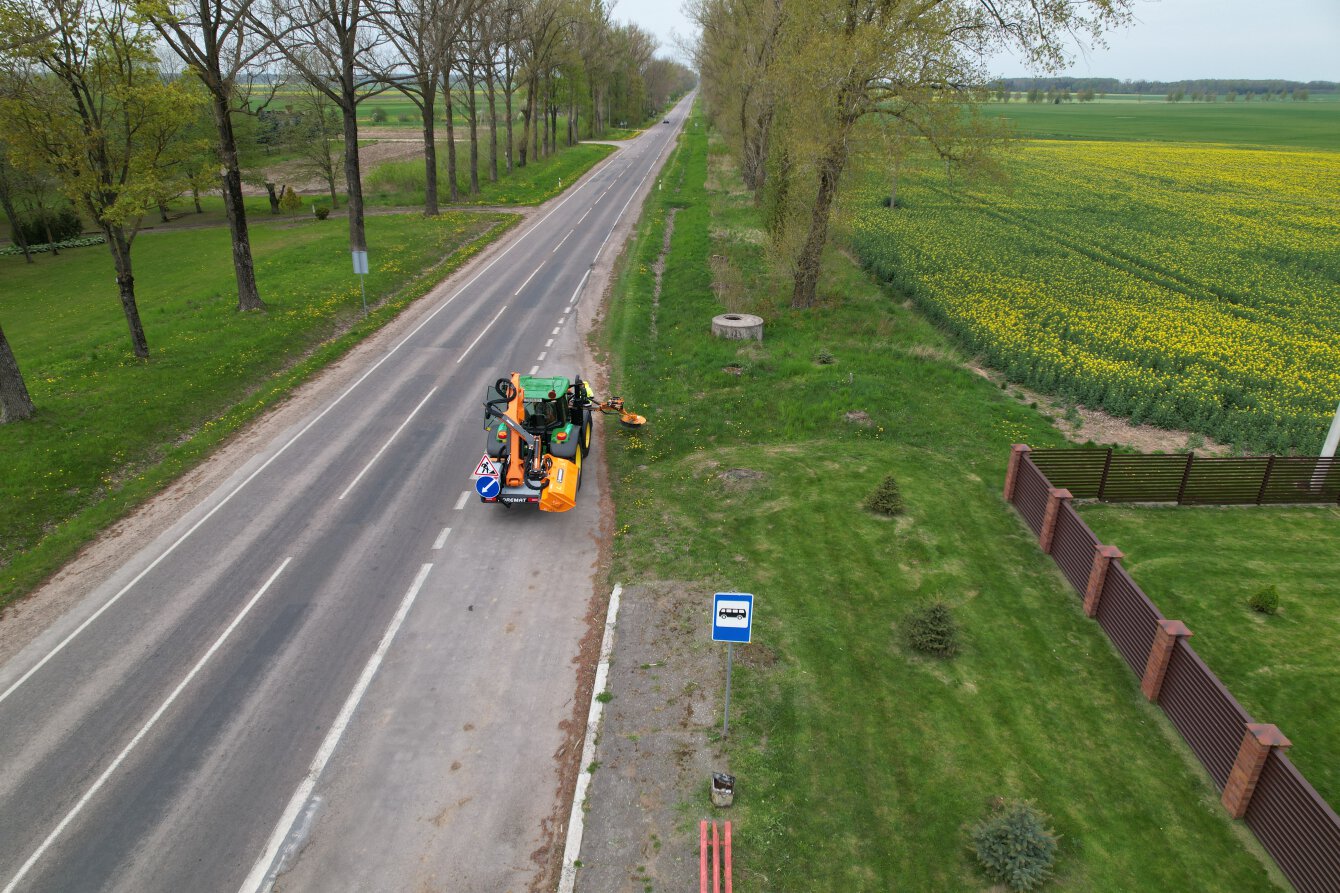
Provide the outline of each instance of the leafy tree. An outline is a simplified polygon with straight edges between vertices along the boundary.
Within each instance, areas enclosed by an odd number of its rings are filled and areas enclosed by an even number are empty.
[[[21,172],[13,166],[9,158],[9,149],[4,141],[0,139],[0,207],[4,212],[10,225],[11,237],[23,252],[26,263],[34,263],[14,202],[19,191],[23,176]]]
[[[135,298],[131,248],[143,214],[162,195],[188,146],[176,136],[193,117],[196,98],[181,79],[165,80],[159,76],[150,34],[126,7],[104,0],[0,0],[0,27],[26,37],[4,61],[20,88],[0,100],[0,121],[20,165],[52,171],[64,191],[102,231],[114,261],[119,296],[136,356],[147,359],[149,351]]]
[[[189,181],[199,211],[199,189],[208,181],[202,171],[221,166],[221,189],[230,230],[239,312],[265,308],[256,281],[242,190],[242,177],[235,123],[239,110],[249,107],[251,80],[243,76],[265,47],[246,17],[253,0],[135,0],[135,9],[150,22],[166,45],[187,67],[205,89],[215,131],[216,165],[200,165],[190,172]]]
[[[1073,33],[1099,36],[1104,28],[1127,21],[1129,0],[1058,0],[1044,4],[1025,0],[987,0],[950,4],[919,0],[773,0],[772,15],[752,18],[745,34],[732,21],[736,0],[701,0],[695,15],[703,25],[703,44],[723,39],[736,48],[776,42],[763,76],[772,83],[773,122],[785,121],[785,129],[770,138],[769,155],[785,156],[791,182],[775,185],[786,192],[789,212],[776,219],[786,228],[774,244],[790,266],[793,280],[792,307],[809,307],[816,299],[819,264],[840,182],[850,160],[856,125],[869,115],[893,116],[911,127],[946,160],[981,165],[989,159],[986,151],[1000,136],[978,118],[960,113],[974,98],[973,86],[985,81],[980,61],[987,53],[1007,46],[1017,49],[1035,66],[1057,68],[1066,61],[1066,42]],[[714,62],[733,55],[707,46],[699,54]],[[715,122],[725,119],[718,104],[710,109]]]

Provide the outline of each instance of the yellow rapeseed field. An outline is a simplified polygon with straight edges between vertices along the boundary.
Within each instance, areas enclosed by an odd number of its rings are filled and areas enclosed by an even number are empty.
[[[1256,450],[1316,452],[1340,396],[1340,153],[1115,142],[1030,142],[1012,165],[1011,189],[981,192],[950,184],[937,167],[904,179],[898,209],[882,208],[878,180],[859,192],[849,223],[851,240],[865,263],[879,275],[910,290],[922,306],[1012,379],[1141,421],[1195,430]]]

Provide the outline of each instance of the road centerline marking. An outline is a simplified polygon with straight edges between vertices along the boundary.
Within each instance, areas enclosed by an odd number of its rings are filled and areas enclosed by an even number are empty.
[[[289,555],[254,595],[131,740],[29,858],[5,887],[3,893],[12,893],[41,857],[105,784],[134,749],[148,734],[184,690],[229,637],[293,559]]]
[[[465,357],[479,342],[508,307],[503,306],[489,323],[484,328],[476,338],[457,359],[456,363],[459,364]]]
[[[428,393],[402,422],[397,428],[340,495],[338,499],[342,501],[403,430],[438,388],[434,387]]]
[[[471,491],[464,491],[458,499],[454,507],[454,510],[459,511],[463,509],[469,499],[473,495]]]
[[[443,529],[434,542],[432,548],[434,550],[441,550],[445,544],[449,535],[450,535],[452,528],[447,527]]]
[[[550,254],[557,252],[567,240],[575,231],[575,227],[571,229],[555,247]]]
[[[276,879],[271,876],[272,865],[300,812],[309,799],[318,780],[352,719],[353,715],[376,674],[396,634],[406,618],[433,565],[425,562],[421,567],[375,651],[368,661],[321,746],[318,750],[305,776],[290,800],[271,836],[266,848],[239,889],[240,893],[250,893],[270,889]]]
[[[514,294],[514,297],[519,296],[521,292],[531,281],[538,273],[544,265],[544,262],[541,263],[527,278],[517,290]]]

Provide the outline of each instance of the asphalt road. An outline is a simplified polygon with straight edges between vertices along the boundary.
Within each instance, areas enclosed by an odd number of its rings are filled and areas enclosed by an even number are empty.
[[[0,669],[0,891],[367,890],[523,891],[551,883],[568,811],[563,789],[580,756],[579,645],[587,635],[600,537],[600,477],[588,466],[577,508],[560,516],[480,504],[469,476],[483,448],[482,403],[485,385],[510,371],[572,374],[582,370],[576,315],[595,309],[587,274],[616,244],[668,155],[688,103],[628,144],[526,222],[510,243],[456,276],[410,334],[371,361],[348,388],[262,449],[229,480]]]

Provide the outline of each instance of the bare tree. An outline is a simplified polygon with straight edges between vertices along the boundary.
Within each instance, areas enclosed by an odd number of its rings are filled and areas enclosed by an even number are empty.
[[[464,24],[483,0],[370,0],[371,15],[386,37],[395,54],[382,78],[383,82],[393,87],[413,102],[421,115],[425,166],[425,216],[433,216],[439,212],[435,126],[437,91],[443,83],[445,61],[452,56],[451,48],[459,42]],[[451,200],[456,200],[453,178]]]
[[[387,38],[371,19],[371,10],[367,0],[256,0],[243,11],[244,19],[264,37],[274,51],[309,84],[329,97],[341,111],[344,146],[344,161],[351,251],[367,251],[358,146],[357,105],[381,87],[377,51]]]
[[[224,205],[230,230],[239,311],[265,309],[256,281],[243,196],[238,147],[234,129],[234,115],[250,104],[251,79],[245,75],[266,46],[246,19],[253,0],[135,0],[135,9],[149,20],[172,52],[190,68],[208,93],[215,131]]]

